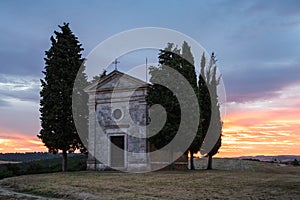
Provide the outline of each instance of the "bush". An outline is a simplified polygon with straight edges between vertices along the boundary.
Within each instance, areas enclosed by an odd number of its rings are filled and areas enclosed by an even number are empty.
[[[31,162],[33,163],[30,163],[26,171],[26,174],[32,174],[41,173],[43,169],[42,165],[41,164],[36,162]]]
[[[7,171],[9,171],[14,175],[20,175],[21,173],[20,172],[20,168],[19,164],[15,164],[14,162],[14,164],[10,163],[8,164],[6,164]]]
[[[299,166],[299,162],[297,160],[296,158],[295,160],[290,163],[295,166]]]
[[[0,179],[1,179],[14,176],[13,172],[6,169],[2,169],[1,171],[0,169]]]

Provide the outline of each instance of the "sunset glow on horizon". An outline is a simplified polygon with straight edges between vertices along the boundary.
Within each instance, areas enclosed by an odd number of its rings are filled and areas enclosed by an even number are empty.
[[[284,88],[275,95],[268,98],[260,99],[250,102],[239,103],[237,102],[231,102],[227,103],[227,115],[224,122],[222,141],[222,145],[216,157],[235,157],[244,156],[267,155],[298,155],[300,152],[300,139],[299,135],[300,125],[300,120],[299,116],[300,110],[300,86],[295,84],[288,87]],[[47,150],[43,143],[35,136],[27,136],[20,133],[0,133],[0,149],[1,153],[24,152],[46,152]]]
[[[47,149],[41,141],[35,136],[29,136],[18,133],[0,133],[0,153],[16,153],[35,152],[45,152],[48,150]]]
[[[228,113],[224,121],[222,142],[222,146],[219,151],[218,157],[254,156],[257,155],[300,155],[300,139],[299,135],[300,125],[300,84],[296,84],[289,87],[284,88],[275,95],[269,98],[259,99],[255,101],[242,103],[231,102],[227,104]]]

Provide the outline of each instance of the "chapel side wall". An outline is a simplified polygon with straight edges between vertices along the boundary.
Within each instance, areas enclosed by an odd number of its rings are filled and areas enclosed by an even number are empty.
[[[87,166],[87,170],[95,170],[96,168],[95,149],[95,128],[96,124],[95,107],[95,95],[89,94],[89,101],[88,105],[89,111],[88,131],[89,129],[88,138],[88,144],[87,148],[89,153],[88,155]]]

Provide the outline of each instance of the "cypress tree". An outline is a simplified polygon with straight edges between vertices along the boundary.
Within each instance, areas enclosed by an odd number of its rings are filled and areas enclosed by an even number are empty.
[[[165,125],[161,131],[157,134],[149,139],[150,143],[155,145],[156,148],[161,148],[171,142],[171,141],[175,136],[178,130],[181,120],[181,109],[184,109],[184,104],[181,108],[175,95],[170,90],[163,86],[156,84],[150,86],[147,98],[148,105],[160,104],[164,107],[167,113],[167,120]],[[194,90],[196,95],[198,96],[199,92],[197,84],[197,76],[195,71],[194,62],[194,58],[191,52],[190,47],[187,42],[184,42],[181,49],[173,46],[175,45],[170,42],[164,50],[160,50],[159,57],[159,67],[150,67],[149,72],[150,70],[151,77],[150,82],[155,82],[156,77],[158,80],[164,78],[160,76],[161,72],[165,70],[165,66],[171,67],[176,70],[184,76]],[[191,158],[190,160],[191,164],[191,169],[194,169],[193,158],[193,154],[200,150],[201,142],[201,135],[202,133],[200,123],[198,129],[196,136],[186,152],[184,153],[190,152]],[[188,122],[195,120],[195,117],[191,115],[188,119],[183,119]],[[186,137],[189,137],[189,135],[193,135],[195,133],[186,133]],[[179,88],[181,83],[175,81],[178,84]],[[180,91],[183,93],[180,95],[184,95],[185,91]],[[171,147],[175,150],[177,147]]]
[[[68,23],[64,23],[64,25],[59,27],[62,32],[54,31],[55,37],[52,35],[50,39],[52,44],[51,48],[45,52],[45,65],[43,73],[45,76],[41,83],[42,89],[40,93],[41,99],[40,98],[41,126],[42,128],[38,136],[49,150],[49,152],[56,153],[62,151],[63,158],[62,167],[62,171],[67,171],[67,153],[73,152],[77,149],[84,151],[85,149],[81,141],[75,126],[72,111],[72,97],[73,89],[75,90],[74,94],[82,96],[81,102],[76,102],[84,112],[81,112],[80,116],[76,116],[85,123],[87,119],[87,108],[86,104],[87,95],[82,91],[83,87],[87,85],[86,76],[83,72],[84,68],[80,68],[84,61],[82,57],[81,52],[83,49],[77,38],[72,32]],[[78,70],[81,82],[81,88],[73,88],[74,83]]]
[[[216,59],[214,53],[212,53],[209,63],[208,67],[205,71],[206,61],[204,53],[201,59],[201,77],[199,77],[200,102],[201,113],[202,131],[202,143],[203,143],[209,128],[211,129],[210,132],[214,134],[209,137],[219,136],[212,139],[217,139],[217,141],[211,150],[207,154],[208,158],[208,162],[207,169],[212,169],[212,157],[216,154],[221,146],[222,124],[220,113],[220,106],[218,102],[217,87],[220,81],[220,77],[217,77],[217,73]]]
[[[167,113],[167,118],[166,123],[162,130],[157,134],[149,138],[150,143],[154,145],[158,150],[166,145],[173,139],[176,134],[179,127],[180,121],[180,108],[179,103],[174,93],[167,88],[161,85],[157,84],[150,85],[149,91],[147,95],[147,103],[151,106],[155,104],[159,104],[163,106]],[[180,68],[179,56],[174,52],[179,51],[177,48],[173,48],[173,44],[169,43],[167,47],[163,50],[160,50],[159,57],[159,67],[150,67],[149,70],[150,76],[151,74],[150,82],[156,82],[155,79],[158,80],[162,79],[161,75],[163,70],[166,70],[166,67],[172,67],[176,69]]]

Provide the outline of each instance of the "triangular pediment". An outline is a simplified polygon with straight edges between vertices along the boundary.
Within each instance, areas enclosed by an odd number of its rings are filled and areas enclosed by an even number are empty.
[[[114,70],[114,71],[107,75],[99,81],[95,83],[94,83],[86,88],[85,89],[86,92],[97,92],[113,90],[133,89],[140,87],[147,87],[147,83],[141,80],[116,70]]]

